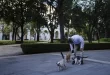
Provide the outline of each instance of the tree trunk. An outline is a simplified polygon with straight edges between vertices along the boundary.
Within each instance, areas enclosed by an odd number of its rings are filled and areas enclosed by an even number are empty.
[[[51,43],[53,43],[53,41],[54,33],[51,31],[50,39],[51,37]]]
[[[23,33],[24,35],[23,28],[23,23],[21,26],[21,43],[23,43]]]
[[[16,39],[18,27],[15,27],[15,33],[14,38],[15,36],[15,42],[16,40]]]
[[[92,43],[92,38],[90,37],[92,37],[90,32],[89,34],[88,32],[88,42],[91,43]]]
[[[23,7],[22,0],[21,0],[20,4],[21,10],[21,43],[23,43],[23,39],[24,31],[23,29],[24,25],[24,11]]]
[[[97,34],[96,34],[98,42],[99,44],[100,42],[100,35],[99,30],[97,30]]]
[[[63,8],[63,4],[64,0],[58,0],[58,5],[57,9],[58,15],[58,22],[60,26],[60,37],[61,43],[64,43],[65,42],[64,29],[64,21],[63,10],[62,12]]]
[[[37,24],[37,41],[39,41],[40,31],[40,24]]]
[[[92,32],[93,28],[90,24],[88,34],[88,39],[89,43],[92,43],[92,34],[93,30]]]
[[[54,35],[54,29],[51,29],[50,33],[51,43],[53,43]]]
[[[12,41],[16,38],[14,37],[15,35],[15,26],[13,24],[13,28],[12,37]]]
[[[106,37],[106,38],[110,38],[110,34],[109,36],[110,32],[109,26],[107,26],[105,32],[106,30],[106,35],[105,33]]]
[[[64,19],[62,14],[64,13],[60,14],[59,13],[59,18],[60,30],[60,35],[61,43],[64,43],[65,42],[64,29]]]

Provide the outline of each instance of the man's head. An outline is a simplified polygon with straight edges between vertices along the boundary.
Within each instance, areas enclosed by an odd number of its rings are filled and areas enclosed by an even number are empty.
[[[68,43],[73,43],[73,41],[71,37],[68,38]]]

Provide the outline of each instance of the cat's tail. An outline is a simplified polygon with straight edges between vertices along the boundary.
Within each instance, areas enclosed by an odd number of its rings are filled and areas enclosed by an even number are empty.
[[[64,60],[64,56],[62,52],[61,51],[61,55]]]

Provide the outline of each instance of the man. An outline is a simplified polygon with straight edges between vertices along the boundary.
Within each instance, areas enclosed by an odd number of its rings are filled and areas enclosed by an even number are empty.
[[[83,57],[83,53],[84,45],[84,40],[82,36],[78,35],[73,35],[73,36],[68,38],[68,40],[70,47],[71,52],[74,53],[75,57],[76,56],[76,52],[78,48],[78,45],[81,52],[81,56]]]

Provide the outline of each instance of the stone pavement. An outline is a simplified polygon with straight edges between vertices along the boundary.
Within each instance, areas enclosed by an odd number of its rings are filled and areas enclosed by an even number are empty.
[[[23,53],[20,47],[20,44],[17,44],[13,45],[1,45],[0,48],[0,57],[5,56],[20,55],[23,54]]]
[[[56,62],[60,60],[61,58],[61,56],[59,52],[49,53],[36,54],[26,55],[20,55],[12,56],[14,55],[8,56],[4,56],[0,57],[0,75],[110,75],[110,50],[92,50],[94,51],[90,50],[92,51],[85,51],[85,56],[87,56],[89,57],[84,59],[84,64],[82,65],[72,65],[71,62],[67,63],[66,64],[67,67],[66,70],[60,71],[58,71],[58,67],[56,66]],[[67,52],[63,52],[64,54]]]

